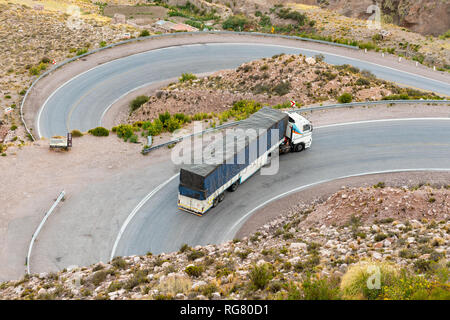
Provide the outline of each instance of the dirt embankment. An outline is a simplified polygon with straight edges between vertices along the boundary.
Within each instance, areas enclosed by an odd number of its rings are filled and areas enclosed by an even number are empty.
[[[378,79],[369,72],[350,66],[332,66],[322,61],[300,55],[277,55],[270,58],[266,58],[243,64],[236,69],[217,72],[205,77],[180,78],[179,83],[174,83],[152,94],[149,101],[134,112],[127,121],[131,123],[155,119],[161,113],[168,111],[172,113],[182,113],[192,115],[203,112],[212,112],[219,113],[232,107],[234,103],[242,99],[253,100],[268,105],[278,105],[282,108],[291,108],[291,101],[295,101],[297,107],[319,103],[336,103],[343,94],[349,94],[349,99],[344,102],[379,100],[387,96],[401,94],[422,97],[429,95],[415,90],[401,88],[392,83]]]

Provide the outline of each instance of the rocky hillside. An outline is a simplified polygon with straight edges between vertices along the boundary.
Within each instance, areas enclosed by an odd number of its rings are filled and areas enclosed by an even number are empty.
[[[438,0],[384,0],[377,1],[382,11],[384,21],[397,24],[397,25],[408,28],[412,31],[426,35],[432,35],[436,36],[444,33],[450,29],[450,2]],[[302,3],[312,5],[317,5],[334,10],[348,17],[353,17],[362,19],[366,19],[371,15],[367,13],[367,8],[376,1],[370,0],[335,0],[331,1],[323,0],[289,0],[285,2],[291,2]]]
[[[278,218],[265,225],[248,238],[238,239],[219,245],[198,246],[194,248],[185,245],[177,252],[163,254],[117,258],[108,263],[100,262],[89,267],[75,268],[57,273],[45,273],[25,277],[20,280],[0,284],[0,299],[7,299],[446,299],[450,299],[449,273],[450,215],[449,199],[450,195],[450,186],[439,188],[424,186],[397,188],[385,187],[382,182],[375,186],[367,188],[343,188],[323,203],[316,203],[311,206],[301,205],[291,208]],[[368,278],[380,279],[380,288],[368,287]]]
[[[121,40],[125,32],[131,32],[135,29],[128,26],[109,24],[110,19],[97,15],[98,6],[85,1],[63,1],[59,2],[45,1],[22,1],[18,0],[10,1],[0,0],[0,42],[2,50],[0,52],[0,111],[2,115],[0,122],[0,151],[9,144],[16,144],[23,145],[28,139],[19,119],[19,107],[22,99],[31,82],[44,72],[52,67],[53,59],[57,63],[99,47]],[[78,16],[68,9],[71,4],[80,6],[80,15]],[[4,115],[4,109],[9,107],[13,108],[11,112]]]
[[[401,94],[422,97],[423,93],[413,90],[403,89],[391,83],[378,79],[367,71],[362,71],[357,68],[346,65],[342,66],[333,66],[321,61],[321,57],[309,58],[299,55],[277,55],[270,58],[266,58],[243,64],[235,70],[228,70],[217,72],[209,76],[197,79],[194,75],[184,75],[178,82],[158,91],[143,105],[132,114],[128,120],[131,123],[153,119],[165,111],[172,113],[181,113],[192,115],[199,113],[222,112],[232,107],[233,103],[239,100],[254,100],[261,103],[271,105],[278,105],[282,108],[291,108],[290,100],[296,101],[297,106],[308,105],[316,103],[326,103],[337,102],[343,94],[348,93],[348,99],[343,102],[356,101],[379,100]]]

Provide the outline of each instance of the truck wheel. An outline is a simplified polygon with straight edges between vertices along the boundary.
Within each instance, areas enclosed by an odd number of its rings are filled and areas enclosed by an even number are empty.
[[[219,203],[223,201],[225,196],[225,192],[222,192],[218,197],[218,201]]]
[[[238,180],[232,184],[229,188],[229,191],[233,192],[236,191],[237,187],[238,189],[239,182]]]
[[[300,152],[304,150],[304,145],[302,143],[298,143],[300,144],[295,145],[294,150],[296,152]]]
[[[217,207],[217,206],[219,202],[219,198],[217,196],[213,201],[213,208]]]

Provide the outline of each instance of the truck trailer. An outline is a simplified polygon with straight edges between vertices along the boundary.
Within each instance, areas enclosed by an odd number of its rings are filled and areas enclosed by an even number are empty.
[[[180,179],[178,201],[179,209],[201,216],[210,209],[217,206],[224,199],[226,190],[233,192],[245,181],[270,161],[271,153],[277,149],[282,153],[291,152],[299,152],[310,147],[312,142],[312,125],[307,119],[296,113],[289,113],[267,107],[265,107],[244,120],[240,121],[238,125],[221,139],[208,146],[208,152],[213,154],[215,161],[211,162],[206,161],[196,164],[183,165],[180,170]]]

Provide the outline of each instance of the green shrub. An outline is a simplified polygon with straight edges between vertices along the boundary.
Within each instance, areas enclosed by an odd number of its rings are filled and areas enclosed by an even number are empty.
[[[142,30],[140,34],[140,37],[146,37],[150,35],[150,32],[147,30]]]
[[[13,131],[17,129],[18,128],[17,125],[12,125],[10,128],[11,131]]]
[[[249,275],[252,286],[256,288],[257,289],[264,289],[272,278],[273,278],[273,268],[271,264],[267,263],[259,266],[254,266],[250,272]]]
[[[373,185],[373,188],[382,188],[380,189],[385,188],[385,184],[384,182],[380,182],[375,185]]]
[[[372,50],[376,48],[376,45],[372,42],[368,42],[366,43],[361,43],[358,45],[360,49],[363,49]]]
[[[167,126],[166,122],[167,123],[171,117],[170,113],[167,111],[164,113],[159,114],[159,119],[161,123],[162,123],[164,127],[168,127]]]
[[[400,276],[396,277],[391,285],[383,287],[383,291],[382,298],[390,300],[450,300],[450,289],[448,284],[431,281],[421,276],[414,275],[410,275],[405,271],[403,270]]]
[[[149,101],[149,97],[144,95],[142,95],[137,97],[130,102],[130,106],[131,112],[135,111],[136,110],[142,106],[145,103]]]
[[[182,73],[181,77],[179,78],[179,82],[183,82],[190,81],[197,79],[197,78],[194,74],[190,73]]]
[[[308,19],[306,15],[301,13],[297,11],[293,11],[289,8],[284,8],[286,9],[281,9],[277,14],[279,18],[285,19],[289,19],[294,20],[299,24],[297,25],[303,26]]]
[[[133,143],[137,143],[139,142],[138,137],[136,134],[132,135],[130,138],[130,142]]]
[[[185,271],[189,276],[194,277],[198,277],[202,275],[203,271],[203,267],[199,266],[191,265],[187,267],[186,266]]]
[[[284,82],[281,82],[274,87],[273,90],[277,95],[281,96],[285,95],[290,92],[291,86],[290,82],[288,81]]]
[[[309,276],[302,284],[303,294],[305,300],[335,300],[340,299],[340,292],[339,287],[337,281],[333,281],[330,279],[325,278],[319,279],[311,279]]]
[[[152,123],[150,127],[148,129],[148,135],[155,136],[159,135],[163,130],[163,123],[159,120],[161,119],[155,119]]]
[[[233,15],[223,22],[222,27],[222,28],[226,30],[241,31],[245,30],[245,28],[249,26],[250,23],[248,19],[243,15]]]
[[[123,269],[127,268],[128,265],[126,261],[121,257],[115,257],[111,262],[111,264],[115,267],[119,269]]]
[[[104,281],[105,281],[108,274],[106,271],[102,270],[94,273],[91,278],[92,283],[97,287],[98,286]]]
[[[176,113],[174,116],[174,118],[180,122],[182,124],[191,122],[191,120],[190,116],[188,116],[182,113]]]
[[[143,270],[139,270],[135,271],[132,277],[127,280],[123,286],[124,289],[130,290],[139,285],[145,283],[149,282],[148,281],[147,275],[148,273]]]
[[[136,129],[136,128],[131,125],[127,124],[122,124],[112,128],[112,131],[116,133],[118,137],[123,139],[125,142],[133,136]]]
[[[172,117],[166,122],[167,129],[169,132],[173,132],[181,127],[181,125],[180,121]]]
[[[187,251],[190,250],[190,249],[189,245],[185,244],[183,244],[180,248],[180,252],[182,253]]]
[[[79,49],[76,53],[77,56],[85,54],[89,51],[88,50],[87,48],[81,48],[83,49]]]
[[[99,47],[104,48],[102,47],[106,47],[107,44],[106,41],[102,41],[99,43]]]
[[[363,261],[351,266],[342,278],[340,288],[344,299],[378,299],[382,293],[382,288],[391,285],[394,281],[399,272],[393,265],[383,262],[369,262]],[[377,287],[377,278],[379,281],[379,287]]]
[[[371,81],[370,83],[370,80],[364,78],[360,78],[356,81],[356,85],[364,86],[369,85],[370,85]]]
[[[410,99],[409,95],[405,93],[406,94],[393,95],[389,95],[382,98],[382,100],[408,100]]]
[[[88,131],[88,132],[94,136],[109,136],[109,130],[103,127],[99,127],[92,129]]]
[[[204,256],[205,254],[205,253],[199,250],[192,250],[187,256],[188,260],[191,261],[195,260]]]
[[[72,137],[82,137],[83,135],[83,133],[78,130],[73,130],[71,131]]]
[[[353,100],[353,96],[349,93],[346,93],[342,94],[342,95],[338,97],[338,102],[341,103],[349,103]]]

